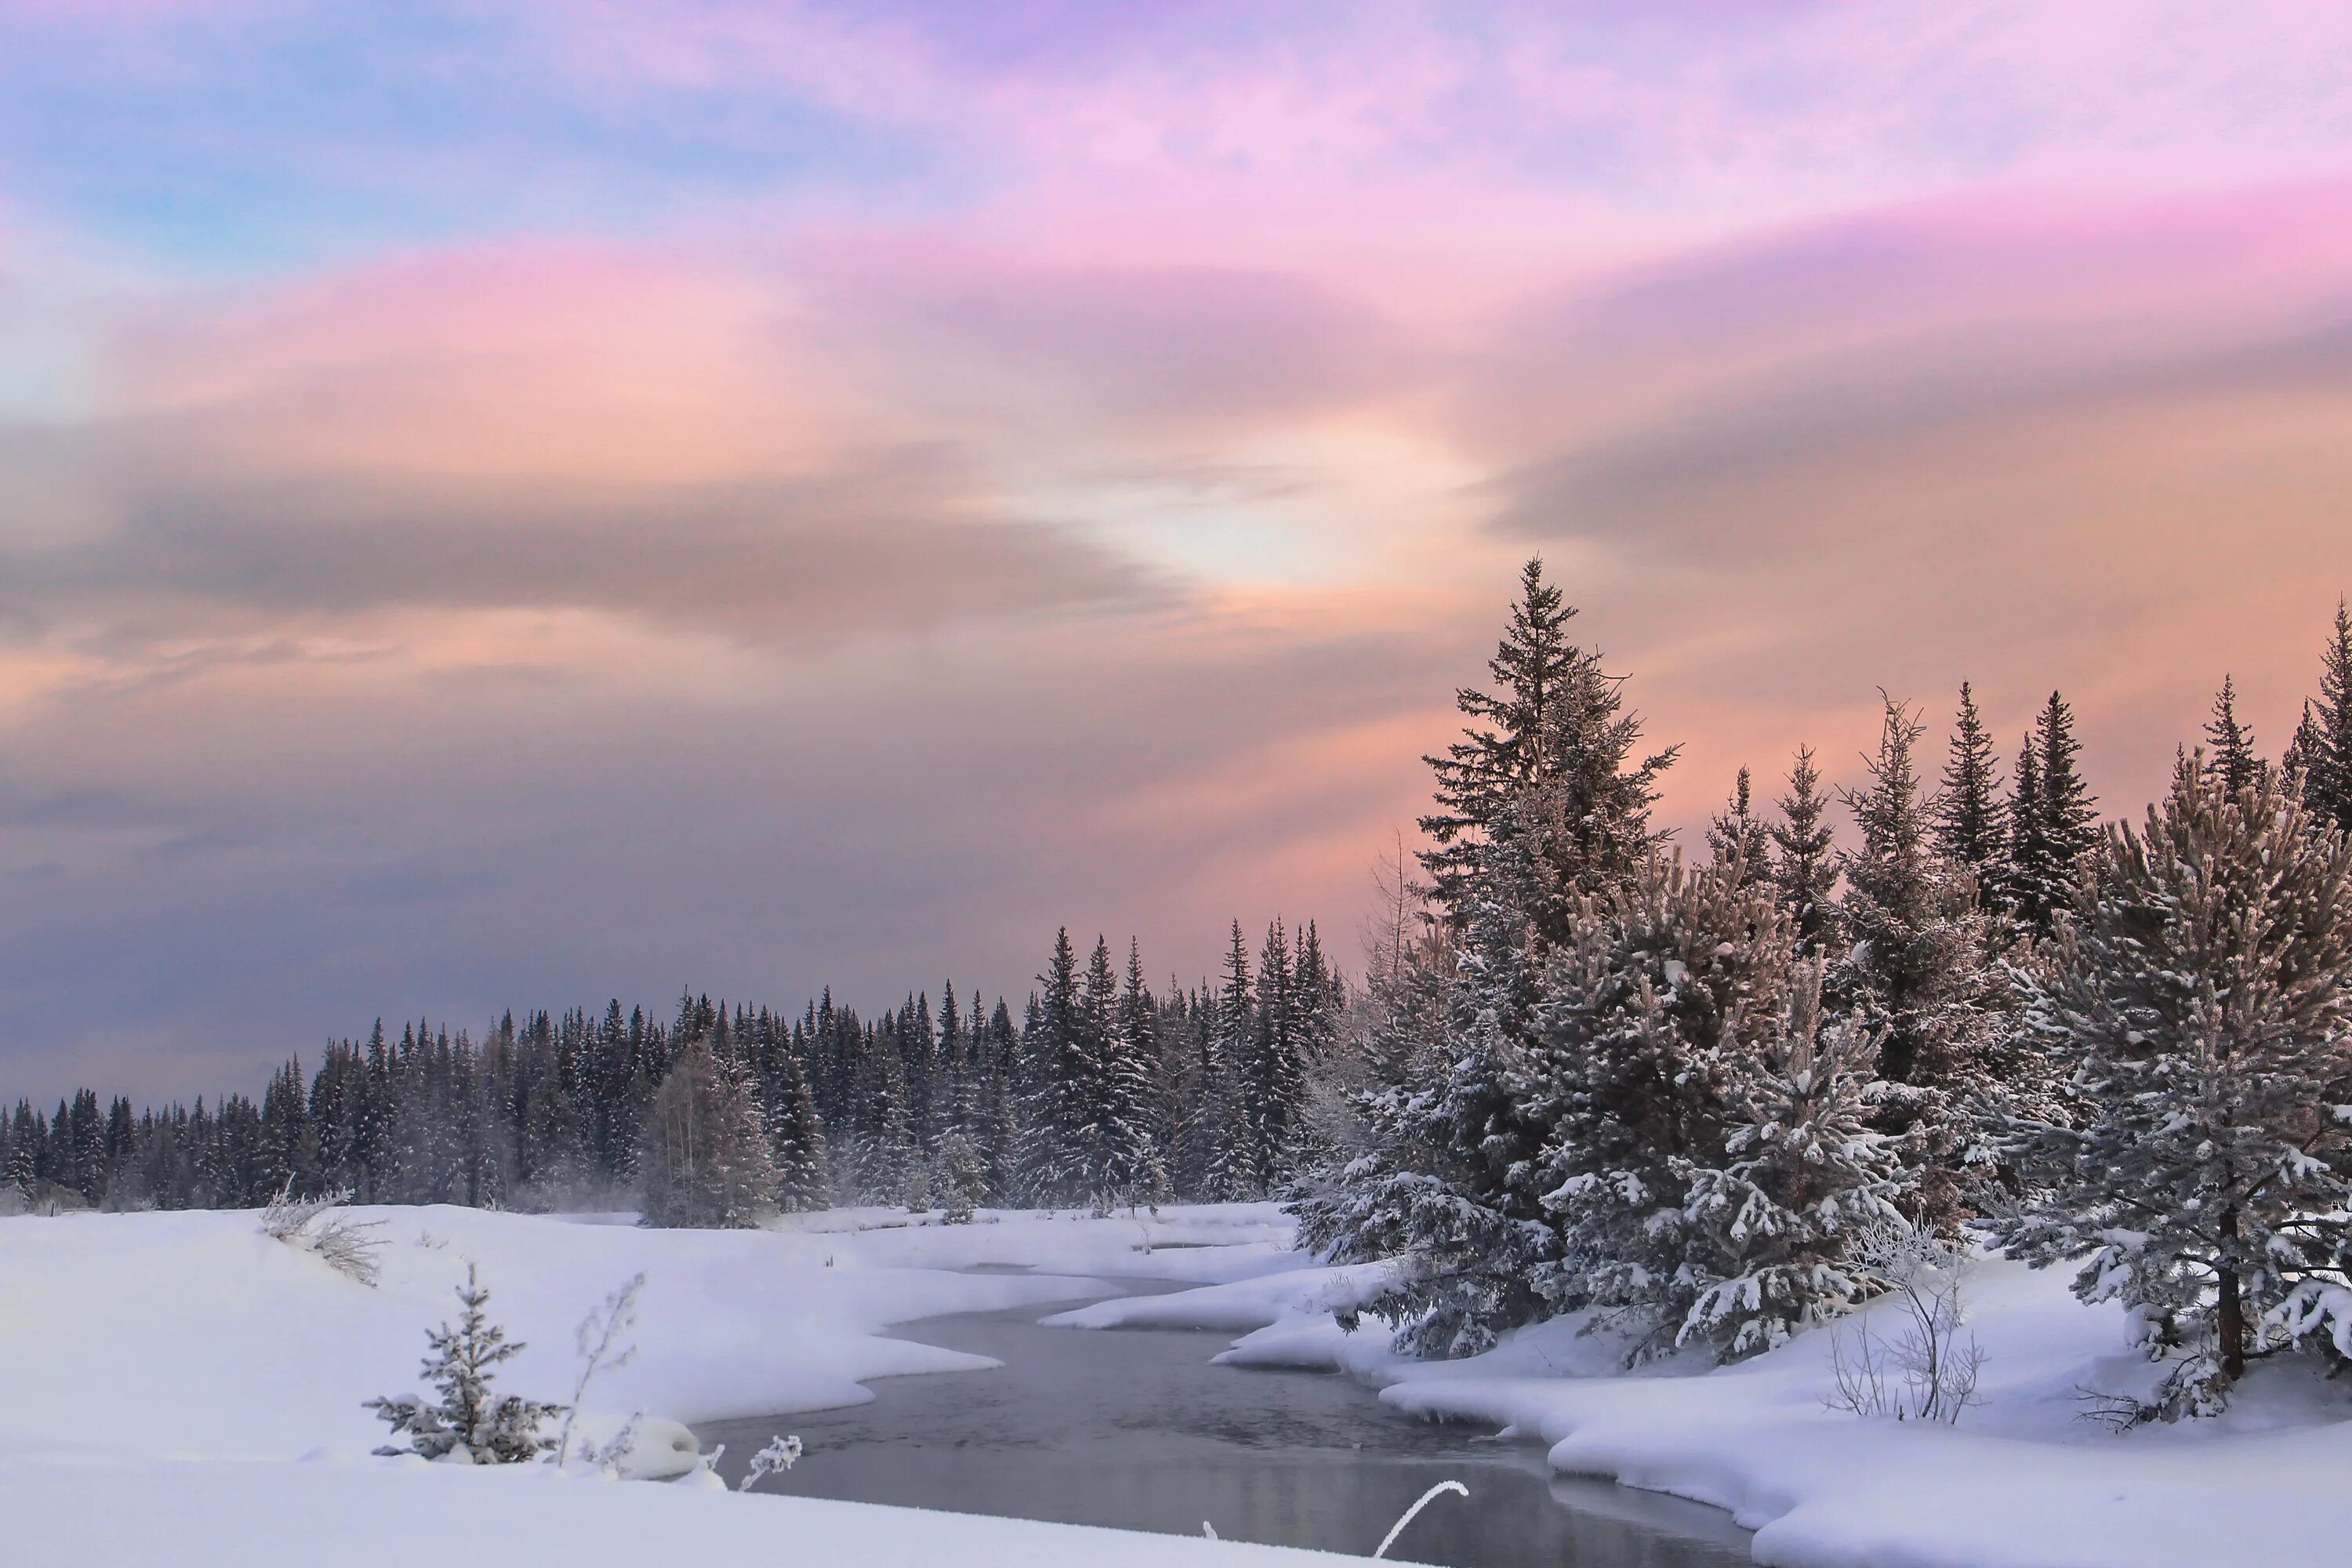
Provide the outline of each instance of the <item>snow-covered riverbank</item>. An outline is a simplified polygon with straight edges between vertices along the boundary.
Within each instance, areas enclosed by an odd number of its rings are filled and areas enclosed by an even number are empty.
[[[905,1226],[885,1214],[830,1213],[774,1232],[686,1232],[448,1208],[358,1211],[384,1223],[382,1283],[371,1289],[258,1233],[252,1212],[0,1219],[0,1514],[27,1562],[388,1564],[504,1556],[581,1564],[767,1559],[786,1543],[803,1563],[1158,1563],[1332,1561],[1318,1554],[817,1501],[791,1497],[788,1476],[770,1497],[556,1477],[542,1467],[473,1471],[368,1457],[386,1434],[359,1402],[415,1386],[425,1330],[453,1315],[451,1289],[472,1262],[492,1292],[491,1315],[528,1348],[500,1371],[501,1390],[562,1399],[574,1379],[573,1328],[585,1311],[630,1274],[646,1272],[635,1361],[595,1382],[586,1405],[613,1418],[636,1411],[685,1422],[862,1402],[861,1379],[971,1365],[971,1358],[882,1335],[887,1325],[937,1314],[1066,1299],[1110,1287],[1073,1284],[1097,1273],[1223,1282],[1297,1267],[1286,1224],[1267,1206],[1166,1210],[1155,1220],[1013,1215],[969,1227]]]
[[[438,1208],[361,1211],[385,1223],[383,1282],[371,1289],[260,1234],[251,1212],[0,1219],[0,1512],[29,1561],[393,1564],[511,1540],[535,1559],[583,1563],[738,1559],[789,1541],[804,1563],[1285,1561],[1268,1549],[878,1509],[775,1496],[558,1478],[542,1468],[476,1472],[368,1457],[385,1434],[359,1402],[415,1386],[424,1330],[446,1318],[468,1261],[492,1291],[491,1314],[529,1348],[501,1371],[502,1390],[562,1399],[574,1377],[573,1325],[618,1282],[645,1271],[636,1359],[594,1384],[586,1405],[610,1419],[635,1411],[689,1423],[863,1402],[862,1379],[973,1365],[972,1357],[885,1335],[895,1322],[1104,1294],[1065,1323],[1204,1327],[1239,1335],[1231,1361],[1347,1369],[1405,1409],[1515,1426],[1550,1443],[1553,1465],[1723,1505],[1756,1529],[1759,1560],[1795,1564],[1990,1568],[2338,1560],[2352,1534],[2352,1394],[2283,1366],[2261,1369],[2224,1421],[2114,1436],[2083,1420],[2078,1386],[2117,1387],[2147,1372],[2126,1353],[2121,1313],[2073,1303],[2060,1277],[1991,1262],[1976,1274],[1972,1326],[1989,1352],[1980,1405],[1957,1429],[1867,1421],[1826,1409],[1828,1341],[1818,1332],[1738,1368],[1612,1376],[1601,1346],[1563,1321],[1522,1333],[1486,1358],[1438,1365],[1397,1361],[1376,1327],[1347,1336],[1331,1317],[1369,1287],[1378,1268],[1319,1268],[1287,1249],[1289,1226],[1270,1205],[1166,1209],[1155,1219],[998,1215],[972,1226],[911,1226],[884,1211],[827,1213],[766,1232],[645,1231],[624,1223]],[[1155,1277],[1190,1287],[1171,1295],[1120,1298],[1099,1276]]]
[[[1814,1331],[1754,1361],[1722,1369],[1667,1366],[1638,1376],[1619,1375],[1604,1344],[1566,1319],[1520,1332],[1486,1356],[1444,1364],[1400,1361],[1377,1326],[1344,1334],[1331,1314],[1366,1292],[1378,1267],[1300,1269],[1142,1300],[1108,1300],[1050,1320],[1069,1327],[1200,1326],[1240,1333],[1230,1363],[1347,1369],[1404,1410],[1512,1426],[1548,1443],[1556,1469],[1606,1477],[1725,1507],[1753,1530],[1759,1561],[1815,1568],[2148,1568],[2152,1565],[2346,1561],[2352,1545],[2352,1390],[2321,1381],[2305,1367],[2258,1367],[2227,1417],[2116,1434],[2088,1419],[2082,1391],[2148,1384],[2152,1369],[2129,1352],[2120,1309],[2082,1307],[2066,1293],[2066,1274],[1990,1260],[1972,1273],[1970,1329],[1987,1353],[1980,1394],[1958,1428],[1861,1418],[1824,1406],[1834,1387],[1828,1333]]]

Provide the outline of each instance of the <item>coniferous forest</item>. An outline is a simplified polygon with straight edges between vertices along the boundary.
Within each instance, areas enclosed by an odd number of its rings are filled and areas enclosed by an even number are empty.
[[[621,1006],[503,1016],[480,1035],[422,1020],[328,1044],[311,1066],[289,1059],[255,1099],[241,1093],[150,1109],[79,1090],[47,1115],[22,1100],[0,1127],[0,1183],[26,1197],[121,1209],[257,1206],[289,1186],[294,1196],[347,1190],[361,1202],[530,1207],[643,1205],[656,1224],[746,1224],[769,1212],[856,1203],[969,1207],[1260,1197],[1277,1190],[1294,1169],[1307,1061],[1328,1058],[1346,998],[1312,921],[1295,931],[1276,921],[1254,954],[1237,921],[1220,982],[1154,991],[1134,942],[1119,959],[1100,938],[1087,956],[1061,931],[1016,1023],[1012,1004],[946,984],[867,1019],[825,993],[793,1014],[683,995],[668,1017]]]
[[[1773,791],[1742,769],[1699,845],[1679,845],[1652,815],[1676,747],[1649,749],[1622,679],[1570,637],[1574,609],[1530,561],[1484,687],[1462,690],[1463,736],[1439,755],[1418,865],[1393,864],[1357,981],[1344,984],[1315,925],[1272,925],[1254,952],[1237,921],[1219,978],[1154,991],[1137,943],[1084,951],[1061,931],[1020,1008],[950,984],[866,1018],[827,994],[792,1013],[683,995],[669,1017],[621,1006],[503,1017],[479,1036],[422,1021],[331,1043],[310,1068],[289,1060],[260,1095],[141,1110],[81,1090],[47,1114],[21,1100],[0,1131],[0,1184],[28,1198],[126,1208],[253,1205],[288,1189],[383,1203],[637,1206],[652,1225],[726,1226],[845,1202],[940,1211],[1285,1196],[1309,1245],[1339,1261],[1403,1258],[1391,1286],[1364,1307],[1422,1354],[1475,1353],[1508,1328],[1583,1308],[1607,1315],[1635,1361],[1695,1345],[1721,1360],[1754,1353],[1892,1287],[1890,1237],[1989,1240],[2032,1262],[2071,1266],[2084,1300],[2119,1300],[2172,1374],[2147,1415],[2215,1410],[2252,1359],[2297,1346],[2340,1357],[2352,1334],[2352,616],[2339,605],[2299,727],[2272,759],[2241,719],[2228,676],[2158,803],[2105,826],[2066,700],[2053,690],[2007,753],[1963,682],[1939,761],[1918,708],[1890,697],[1860,782],[1834,791],[1801,745]]]

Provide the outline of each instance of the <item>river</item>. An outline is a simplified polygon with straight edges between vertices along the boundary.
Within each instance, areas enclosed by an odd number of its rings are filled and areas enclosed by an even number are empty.
[[[897,1331],[905,1338],[999,1359],[1003,1368],[878,1380],[874,1402],[853,1408],[698,1426],[703,1445],[727,1444],[721,1471],[733,1485],[752,1454],[775,1432],[798,1432],[808,1447],[797,1468],[762,1489],[841,1500],[1196,1535],[1207,1521],[1221,1537],[1369,1555],[1398,1516],[1433,1483],[1452,1478],[1471,1491],[1433,1500],[1391,1549],[1391,1559],[1470,1568],[1711,1568],[1749,1562],[1747,1535],[1718,1510],[1600,1480],[1550,1476],[1537,1447],[1485,1437],[1475,1427],[1422,1422],[1393,1411],[1352,1380],[1335,1374],[1209,1365],[1231,1335],[1193,1331],[1050,1329],[1037,1321],[1060,1307],[1045,1305],[925,1320]],[[1135,1291],[1167,1290],[1164,1282],[1120,1281]]]

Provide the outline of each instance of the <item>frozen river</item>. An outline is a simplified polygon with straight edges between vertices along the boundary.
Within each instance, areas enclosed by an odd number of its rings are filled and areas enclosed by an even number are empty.
[[[1432,1484],[1453,1478],[1472,1494],[1436,1499],[1391,1549],[1391,1559],[1475,1568],[1684,1568],[1748,1563],[1747,1536],[1717,1510],[1600,1481],[1550,1477],[1535,1447],[1482,1440],[1473,1427],[1426,1424],[1394,1413],[1353,1381],[1334,1374],[1211,1366],[1231,1336],[1193,1331],[1045,1329],[1036,1321],[1057,1308],[1045,1305],[929,1320],[897,1330],[899,1336],[1002,1360],[1003,1368],[881,1380],[874,1403],[847,1409],[698,1427],[704,1444],[727,1443],[722,1469],[730,1482],[772,1433],[799,1432],[809,1447],[798,1468],[763,1489],[835,1499],[1197,1535],[1207,1521],[1221,1537],[1369,1555],[1398,1516]],[[1138,1292],[1168,1287],[1131,1280]]]

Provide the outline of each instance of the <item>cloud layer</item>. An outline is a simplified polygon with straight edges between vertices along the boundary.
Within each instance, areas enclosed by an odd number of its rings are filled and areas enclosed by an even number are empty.
[[[1415,812],[1454,687],[1476,675],[1519,557],[1541,550],[1662,738],[1687,742],[1666,806],[1696,825],[1747,763],[1769,774],[1801,740],[1849,773],[1883,686],[1941,710],[1969,678],[2009,742],[2053,685],[2077,703],[2095,784],[2113,806],[2143,798],[2226,670],[2273,749],[2309,685],[2317,635],[2352,566],[2352,25],[2334,7],[1641,5],[1535,15],[1508,6],[446,5],[376,16],[292,3],[71,7],[0,5],[0,1089],[247,1088],[264,1062],[407,1007],[477,1021],[499,1006],[707,989],[788,1001],[827,981],[866,1006],[943,978],[1018,992],[1055,924],[1141,934],[1154,968],[1197,975],[1229,914],[1354,923],[1367,862]]]

